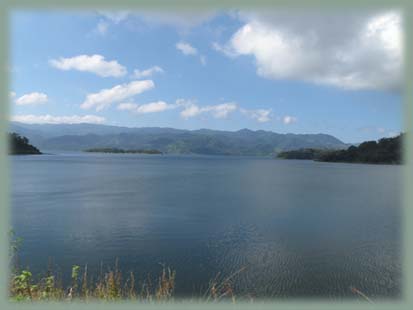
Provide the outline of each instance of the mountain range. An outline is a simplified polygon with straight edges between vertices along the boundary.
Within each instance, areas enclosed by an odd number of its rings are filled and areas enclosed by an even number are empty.
[[[164,153],[181,154],[233,155],[272,156],[280,152],[302,148],[343,149],[349,146],[333,136],[326,134],[282,134],[269,131],[243,129],[236,131],[226,131],[205,129],[193,130],[153,127],[136,128],[93,124],[27,124],[15,122],[10,122],[9,132],[15,132],[28,138],[30,142],[41,150],[81,151],[92,148],[150,149],[158,150]]]

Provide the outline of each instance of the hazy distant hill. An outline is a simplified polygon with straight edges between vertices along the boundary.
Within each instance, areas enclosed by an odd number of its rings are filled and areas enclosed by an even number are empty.
[[[82,150],[92,148],[150,149],[155,149],[164,153],[187,154],[236,155],[273,155],[281,151],[303,148],[319,148],[342,149],[349,146],[331,135],[323,134],[280,134],[268,131],[243,129],[238,131],[222,131],[205,129],[197,130],[184,130],[169,128],[148,127],[144,128],[134,128],[89,124],[57,125],[47,124],[33,125],[11,122],[10,130],[28,137],[32,143],[45,150]]]

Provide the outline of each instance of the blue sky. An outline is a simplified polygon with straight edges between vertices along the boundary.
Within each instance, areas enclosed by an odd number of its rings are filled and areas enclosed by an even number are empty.
[[[165,13],[109,12],[16,11],[10,15],[11,27],[10,63],[11,85],[11,119],[29,123],[72,123],[87,122],[136,127],[156,126],[190,129],[208,128],[221,130],[260,129],[284,133],[329,133],[346,142],[356,142],[393,135],[402,130],[401,64],[402,60],[400,15],[396,12],[342,12],[335,15],[316,12],[174,12]]]

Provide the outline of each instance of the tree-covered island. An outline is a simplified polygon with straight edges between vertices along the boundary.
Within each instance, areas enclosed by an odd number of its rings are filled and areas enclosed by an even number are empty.
[[[29,139],[25,137],[13,132],[14,133],[9,133],[9,154],[12,155],[32,155],[43,154],[37,148],[29,143]]]
[[[318,149],[309,148],[280,152],[277,156],[278,158],[287,159],[305,159],[326,162],[337,162],[360,163],[385,164],[402,164],[402,142],[403,136],[402,134],[398,136],[390,138],[383,138],[377,141],[366,141],[357,146],[351,146],[344,150]]]
[[[128,150],[121,149],[117,148],[90,148],[92,149],[87,149],[83,151],[85,152],[98,153],[111,153],[130,154],[163,154],[161,151],[153,149],[147,149],[149,150],[144,149]]]

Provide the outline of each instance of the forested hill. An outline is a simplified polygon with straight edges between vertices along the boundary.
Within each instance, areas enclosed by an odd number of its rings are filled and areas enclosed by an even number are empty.
[[[37,148],[30,144],[29,145],[29,141],[27,138],[16,133],[10,133],[9,136],[9,141],[10,145],[9,154],[12,155],[20,155],[37,154],[41,154],[41,153]]]
[[[351,146],[344,150],[312,149],[301,149],[282,152],[278,154],[278,158],[291,159],[309,159],[326,162],[338,162],[361,163],[386,164],[402,164],[402,146],[403,134],[392,138],[383,138],[377,141],[367,141],[362,143],[358,146]]]
[[[378,141],[367,141],[362,143],[357,147],[351,146],[346,150],[342,150],[324,153],[317,159],[321,161],[332,162],[345,162],[366,163],[389,164],[402,164],[402,145],[403,135],[400,135],[392,138],[383,138]]]
[[[29,138],[32,143],[43,150],[56,151],[82,151],[86,149],[103,148],[114,148],[128,150],[158,150],[165,154],[190,154],[223,155],[273,156],[279,152],[300,148],[320,148],[341,149],[348,148],[346,144],[333,136],[326,134],[282,134],[269,131],[244,129],[236,131],[226,131],[205,129],[195,130],[186,130],[170,128],[149,127],[135,128],[102,125],[84,124],[61,125],[55,124],[25,124],[12,122],[11,127],[14,131]]]

